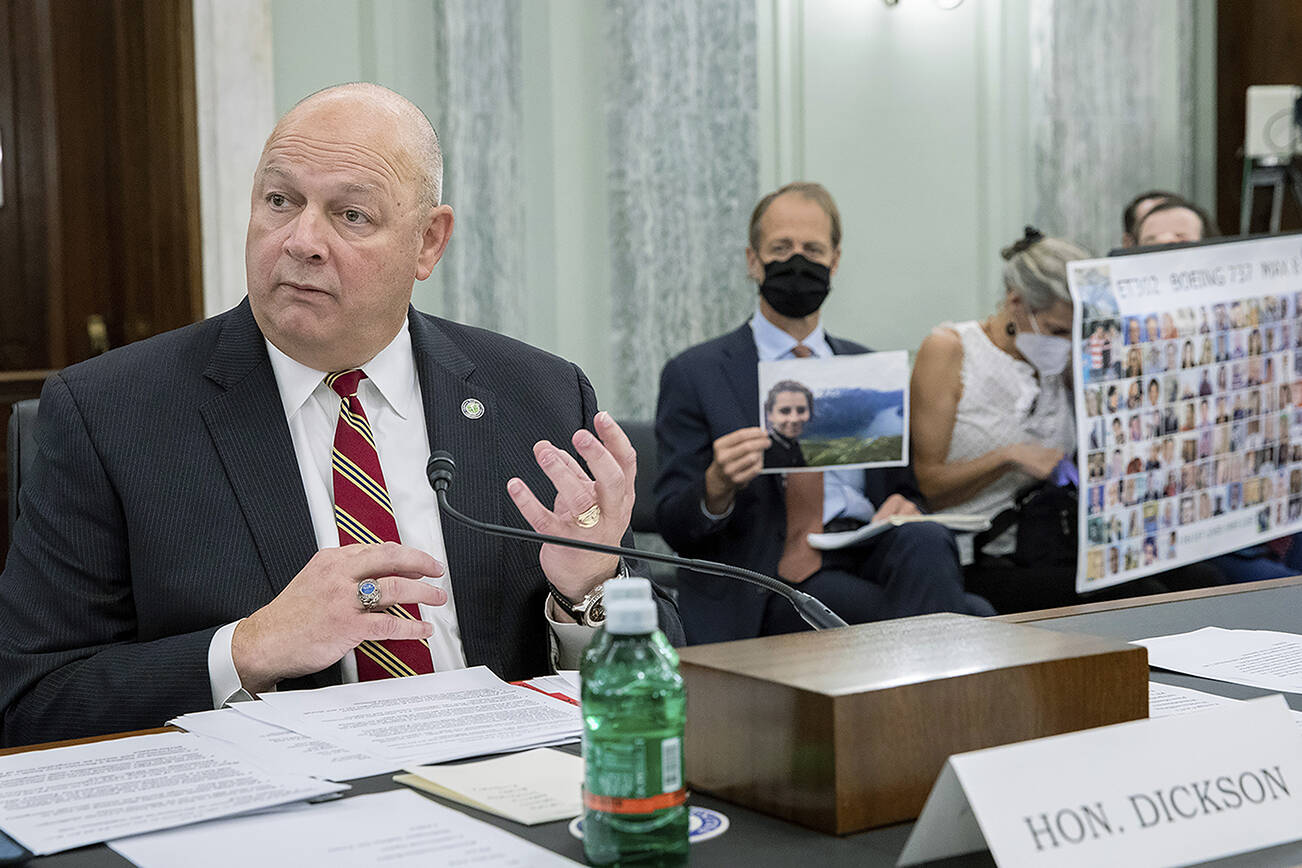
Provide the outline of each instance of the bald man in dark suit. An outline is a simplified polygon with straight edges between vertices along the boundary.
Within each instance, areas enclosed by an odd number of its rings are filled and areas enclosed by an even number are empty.
[[[41,397],[36,464],[21,493],[21,513],[0,585],[0,691],[4,743],[14,745],[160,725],[171,717],[262,692],[366,678],[362,649],[404,646],[422,659],[414,672],[483,664],[511,680],[546,672],[558,659],[570,663],[593,628],[591,603],[622,566],[615,557],[486,537],[440,519],[421,468],[432,449],[447,449],[459,463],[452,502],[489,521],[509,521],[516,509],[536,530],[615,545],[625,537],[632,505],[635,454],[577,366],[505,337],[417,313],[409,305],[414,281],[429,276],[452,234],[452,209],[438,201],[442,161],[430,122],[404,98],[374,85],[347,85],[312,95],[283,117],[268,140],[255,179],[246,255],[250,297],[230,312],[69,368],[49,380]],[[367,439],[384,470],[376,500],[390,510],[396,531],[349,545],[339,499],[340,442],[335,433],[357,399]],[[361,369],[354,394],[338,393],[327,373]],[[673,604],[660,598],[661,624],[673,640],[682,638]],[[546,506],[535,493],[556,491]]]

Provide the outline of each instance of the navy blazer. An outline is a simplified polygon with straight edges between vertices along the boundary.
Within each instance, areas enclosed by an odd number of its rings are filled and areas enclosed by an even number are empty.
[[[752,329],[746,324],[734,331],[686,350],[665,365],[661,378],[656,421],[659,472],[654,486],[658,530],[677,553],[687,557],[719,561],[774,576],[782,553],[786,527],[785,499],[779,475],[763,473],[738,492],[730,515],[716,522],[702,512],[706,470],[713,458],[712,441],[740,428],[760,425],[758,358]],[[689,643],[715,642],[758,636],[768,592],[737,580],[706,575],[683,569],[679,571],[679,607]],[[864,471],[864,492],[876,506],[896,492],[920,504],[924,503],[909,468]],[[854,342],[827,336],[834,354],[853,354],[871,351]]]
[[[21,488],[22,509],[0,584],[0,697],[4,742],[11,745],[157,726],[178,714],[212,708],[206,655],[215,630],[267,604],[318,551],[290,434],[264,341],[246,300],[230,312],[72,366],[46,382],[39,408],[36,464]],[[488,521],[524,525],[506,494],[506,480],[517,474],[545,501],[553,488],[532,458],[531,447],[539,438],[562,444],[598,410],[593,389],[576,365],[495,333],[410,311],[409,324],[431,448],[451,451],[459,466],[450,499],[465,512]],[[444,520],[443,529],[465,658],[511,680],[549,671],[549,640],[542,613],[546,588],[535,544],[503,540]],[[314,675],[281,683],[286,689],[338,683],[338,664]],[[661,601],[661,620],[672,641],[682,636],[673,606]],[[459,408],[470,397],[485,405],[483,417],[469,420]]]

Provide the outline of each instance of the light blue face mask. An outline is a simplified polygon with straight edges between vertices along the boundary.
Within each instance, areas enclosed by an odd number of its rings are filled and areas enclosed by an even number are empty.
[[[1034,333],[1019,332],[1016,336],[1014,342],[1019,353],[1038,370],[1042,376],[1049,377],[1058,375],[1066,368],[1071,354],[1071,339],[1058,336],[1043,334],[1039,329],[1034,313],[1028,311],[1029,316]]]

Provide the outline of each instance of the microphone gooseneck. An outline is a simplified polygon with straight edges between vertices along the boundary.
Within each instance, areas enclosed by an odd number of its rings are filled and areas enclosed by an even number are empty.
[[[760,586],[787,599],[802,618],[816,630],[847,626],[846,622],[816,598],[776,579],[757,572],[716,562],[685,558],[648,551],[576,540],[481,521],[463,514],[448,503],[447,494],[455,472],[455,463],[451,455],[442,449],[432,452],[427,465],[427,477],[433,489],[441,512],[460,523],[490,535],[553,544],[601,553],[652,561],[736,579]]]

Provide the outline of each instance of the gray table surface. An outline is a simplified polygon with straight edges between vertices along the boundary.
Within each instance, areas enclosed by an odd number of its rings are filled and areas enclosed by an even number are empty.
[[[790,866],[802,863],[823,866],[893,866],[913,825],[908,823],[843,837],[822,834],[697,793],[690,802],[720,811],[729,818],[731,826],[723,836],[692,846],[691,866]],[[1254,589],[1231,595],[1173,601],[1035,621],[1033,626],[1130,640],[1187,631],[1205,626],[1278,630],[1302,634],[1302,585]],[[570,835],[565,822],[526,827],[450,803],[444,803],[582,863],[582,844]],[[88,868],[92,866],[125,866],[130,864],[102,845],[33,860],[30,864],[42,868]],[[1302,864],[1302,842],[1206,864],[1244,868],[1263,866],[1293,866]],[[1152,679],[1241,699],[1267,695],[1267,691],[1154,670]],[[387,775],[353,781],[352,795],[376,792],[395,787]],[[933,864],[947,866],[987,866],[995,864],[987,852]],[[1287,695],[1291,707],[1302,710],[1302,696]]]

